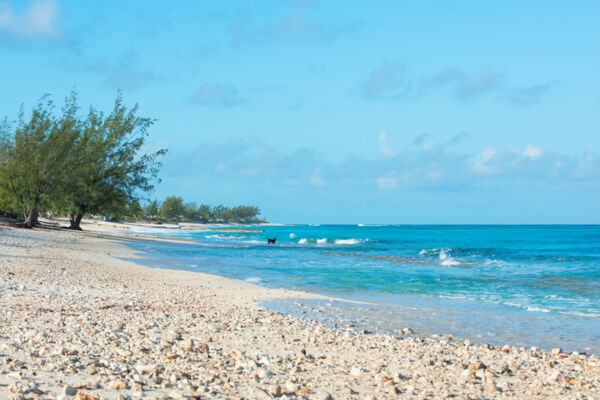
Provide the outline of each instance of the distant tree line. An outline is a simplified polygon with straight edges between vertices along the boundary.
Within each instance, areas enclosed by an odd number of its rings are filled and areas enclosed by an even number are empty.
[[[159,158],[166,153],[165,148],[149,154],[140,153],[149,128],[155,120],[137,116],[138,104],[131,108],[124,106],[120,93],[116,98],[112,111],[107,115],[91,106],[85,116],[81,116],[76,94],[74,91],[67,100],[59,113],[48,96],[44,96],[33,110],[30,117],[26,118],[22,107],[16,122],[11,123],[5,118],[0,124],[0,213],[17,217],[21,215],[24,227],[32,227],[37,223],[40,213],[69,216],[71,229],[80,229],[81,218],[87,214],[96,214],[117,216],[138,214],[140,195],[152,190],[160,167]]]
[[[260,211],[257,207],[251,206],[238,206],[230,208],[222,205],[215,206],[211,206],[204,204],[198,205],[193,202],[184,202],[183,198],[178,196],[169,196],[161,204],[156,200],[145,205],[141,210],[144,219],[160,221],[185,221],[207,223],[248,223],[263,222],[258,218]]]

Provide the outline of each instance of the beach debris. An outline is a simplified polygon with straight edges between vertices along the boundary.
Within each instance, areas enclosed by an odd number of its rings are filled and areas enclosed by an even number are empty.
[[[551,351],[552,354],[556,356],[558,356],[562,353],[562,349],[560,348],[553,348]]]

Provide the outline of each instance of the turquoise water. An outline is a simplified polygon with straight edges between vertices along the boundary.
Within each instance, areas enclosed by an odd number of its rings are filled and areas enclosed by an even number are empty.
[[[345,313],[369,323],[369,315],[375,316],[371,323],[382,329],[394,329],[403,324],[416,327],[424,333],[447,333],[497,342],[508,341],[520,344],[559,344],[576,350],[597,352],[600,341],[600,226],[370,226],[352,225],[264,227],[265,232],[193,232],[165,230],[160,234],[194,238],[200,241],[198,245],[170,245],[140,244],[136,246],[149,254],[149,264],[162,267],[195,270],[245,280],[269,287],[297,289],[343,298],[368,301],[388,305],[370,312],[361,307],[350,311],[347,304],[328,316],[332,323],[346,321]],[[293,314],[300,308],[288,301],[271,307]],[[267,245],[266,237],[277,237],[276,245]],[[312,304],[309,311],[323,308],[323,304]]]

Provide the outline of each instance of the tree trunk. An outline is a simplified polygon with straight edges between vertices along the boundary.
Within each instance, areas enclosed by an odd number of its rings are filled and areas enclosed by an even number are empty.
[[[39,212],[35,209],[31,209],[27,215],[25,215],[25,219],[22,226],[26,228],[33,228],[34,225],[39,224],[38,217]]]
[[[84,214],[82,211],[79,211],[77,215],[73,214],[71,214],[70,219],[70,225],[69,229],[78,230],[82,230],[80,226],[80,224]]]

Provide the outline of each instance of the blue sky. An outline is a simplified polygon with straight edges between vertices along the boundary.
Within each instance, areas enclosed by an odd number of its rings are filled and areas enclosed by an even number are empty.
[[[241,203],[258,205],[270,221],[302,223],[600,223],[600,3],[596,1],[565,2],[553,1],[384,1],[370,2],[338,1],[188,2],[116,1],[91,2],[61,0],[0,1],[0,115],[14,119],[22,102],[28,110],[45,92],[59,101],[75,87],[82,103],[109,110],[119,87],[127,104],[140,103],[141,114],[158,119],[150,132],[147,151],[164,147],[169,149],[153,199],[175,194],[199,203],[234,205]]]

